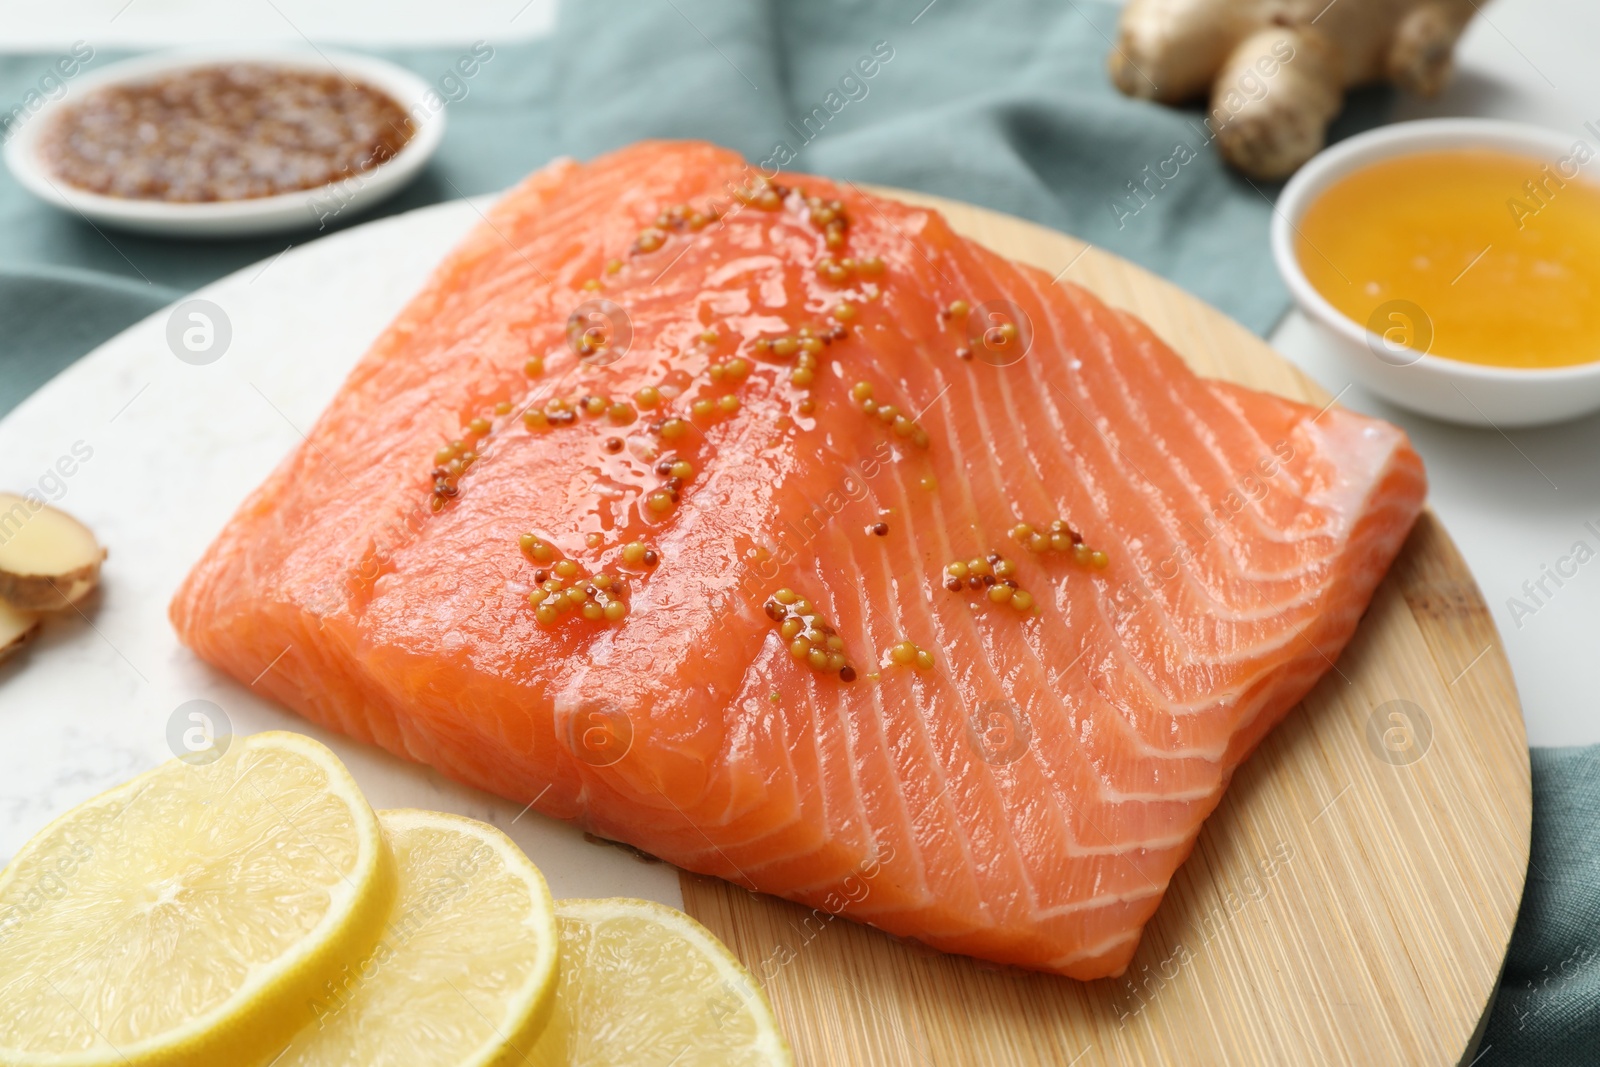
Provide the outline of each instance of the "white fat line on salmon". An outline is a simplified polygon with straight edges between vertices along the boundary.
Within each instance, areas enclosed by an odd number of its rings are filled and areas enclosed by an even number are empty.
[[[1586,536],[1577,540],[1571,545],[1567,553],[1558,557],[1553,564],[1541,563],[1538,575],[1523,582],[1520,590],[1525,599],[1513,596],[1507,598],[1506,607],[1516,628],[1520,630],[1526,621],[1547,606],[1567,583],[1578,577],[1581,567],[1596,557],[1596,549]],[[1600,528],[1592,521],[1585,521],[1583,529],[1594,538],[1594,544],[1600,544]]]
[[[772,592],[771,586],[783,572],[783,568],[799,557],[804,548],[818,537],[852,503],[858,503],[869,498],[868,484],[894,460],[894,446],[885,439],[879,442],[871,453],[857,464],[843,463],[844,474],[838,486],[824,495],[820,503],[807,499],[808,508],[796,523],[791,516],[780,516],[769,544],[759,543],[746,554],[753,562],[735,586],[711,594],[719,628],[733,622],[730,610],[738,603],[759,604]]]
[[[1182,971],[1200,958],[1208,945],[1224,933],[1238,915],[1252,902],[1260,904],[1270,895],[1271,884],[1296,856],[1292,843],[1279,840],[1267,855],[1258,858],[1255,865],[1261,876],[1247,875],[1236,885],[1215,890],[1221,898],[1196,919],[1190,918],[1190,928],[1154,966],[1143,964],[1137,975],[1126,974],[1113,980],[1116,996],[1113,1007],[1118,1014],[1119,1029],[1125,1029],[1130,1021],[1138,1018],[1162,992],[1174,983]]]
[[[390,519],[372,534],[372,545],[354,566],[346,584],[351,596],[369,590],[383,573],[384,562],[420,536],[426,522],[434,512],[422,504],[423,496],[402,516]],[[565,381],[583,362],[577,358],[558,375],[541,380],[525,404],[509,416],[507,425],[513,425],[542,399]],[[493,456],[500,437],[496,434],[488,437],[480,447],[479,460]]]
[[[326,981],[318,995],[307,1001],[307,1007],[319,1030],[332,1018],[345,1009],[361,986],[368,982],[427,925],[428,921],[468,891],[474,875],[495,855],[494,847],[481,841],[468,855],[461,858],[452,870],[436,877],[431,886],[422,891],[419,898],[391,918],[377,944],[363,957],[353,962],[346,962],[333,978]]]
[[[1234,486],[1217,503],[1205,517],[1203,531],[1196,528],[1192,521],[1184,520],[1191,532],[1200,535],[1201,549],[1225,531],[1246,507],[1265,498],[1272,482],[1296,456],[1295,449],[1286,438],[1271,445],[1271,452],[1259,458],[1249,472],[1236,479]],[[1164,581],[1176,578],[1179,572],[1179,564],[1192,562],[1198,553],[1196,548],[1183,540],[1174,552],[1163,558],[1152,570],[1156,577]]]
[[[1203,128],[1190,127],[1199,135],[1201,148],[1213,146],[1219,133],[1249,104],[1264,100],[1270,92],[1270,82],[1296,55],[1293,45],[1286,39],[1273,44],[1269,53],[1261,55],[1251,67],[1247,67],[1211,112],[1204,117]],[[1108,201],[1109,210],[1119,230],[1151,204],[1162,190],[1182,175],[1182,168],[1200,156],[1200,152],[1187,141],[1177,141],[1167,156],[1153,164],[1147,164],[1131,179],[1125,182],[1127,193],[1120,192]]]

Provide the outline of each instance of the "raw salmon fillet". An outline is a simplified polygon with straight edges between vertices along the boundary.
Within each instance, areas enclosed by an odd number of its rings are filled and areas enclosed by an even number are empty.
[[[1138,319],[956,235],[939,215],[805,175],[763,179],[730,151],[694,143],[642,143],[588,164],[554,162],[503,197],[364,356],[309,436],[247,500],[176,593],[170,617],[198,655],[319,723],[677,864],[969,955],[1085,979],[1118,974],[1237,766],[1335,661],[1423,505],[1425,473],[1402,431],[1382,422],[1199,378]]]

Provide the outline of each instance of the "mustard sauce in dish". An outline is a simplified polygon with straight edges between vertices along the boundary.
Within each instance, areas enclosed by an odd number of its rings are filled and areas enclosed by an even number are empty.
[[[112,197],[185,203],[247,200],[311,189],[356,176],[392,159],[415,133],[410,116],[394,98],[376,87],[335,74],[266,62],[234,62],[183,69],[134,82],[105,86],[66,107],[40,136],[39,157],[55,179],[77,189]]]

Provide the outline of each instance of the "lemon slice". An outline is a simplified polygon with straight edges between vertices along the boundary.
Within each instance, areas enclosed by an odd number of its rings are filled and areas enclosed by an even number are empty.
[[[265,1063],[283,1047],[304,1018],[305,1005],[342,961],[376,942],[394,895],[394,865],[375,816],[339,759],[321,744],[293,733],[267,733],[235,739],[224,755],[202,766],[174,759],[64,814],[27,843],[0,875],[0,1063],[15,1067],[243,1067]]]
[[[537,1067],[669,1067],[714,1064],[718,1067],[790,1067],[794,1059],[757,981],[715,936],[684,913],[647,900],[615,899],[566,899],[557,904],[561,954],[561,974],[555,1012],[529,1061]]]
[[[554,1000],[559,954],[553,902],[542,874],[502,832],[481,822],[437,812],[399,810],[378,814],[396,859],[400,888],[389,924],[371,953],[346,965],[306,1007],[314,1018],[273,1067],[482,1067],[523,1063],[547,1023]]]

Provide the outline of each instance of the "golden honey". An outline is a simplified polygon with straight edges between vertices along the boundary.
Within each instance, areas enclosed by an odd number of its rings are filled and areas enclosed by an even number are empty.
[[[1481,364],[1525,368],[1566,366],[1600,360],[1600,158],[1582,141],[1564,158],[1551,163],[1506,152],[1479,149],[1420,152],[1375,163],[1339,179],[1310,204],[1298,226],[1296,255],[1307,279],[1340,312],[1377,333],[1437,356]]]

